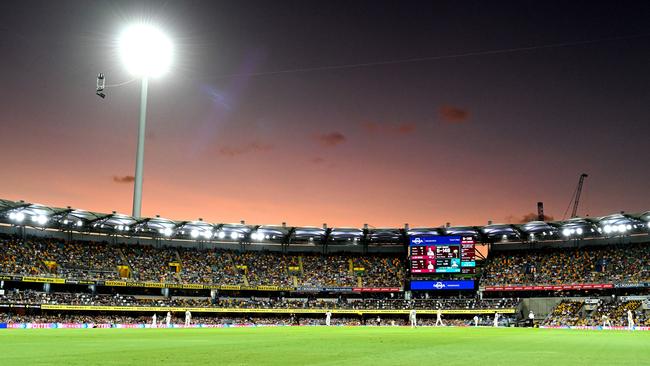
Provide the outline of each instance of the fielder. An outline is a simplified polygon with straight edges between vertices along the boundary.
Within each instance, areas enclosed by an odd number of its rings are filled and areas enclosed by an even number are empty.
[[[192,316],[190,311],[188,310],[186,310],[185,315],[185,327],[190,327],[191,323],[191,316]]]
[[[444,326],[444,323],[442,321],[442,313],[441,309],[437,309],[436,317],[436,321],[435,326]]]
[[[634,330],[634,315],[632,311],[628,309],[627,311],[628,325],[628,330]]]
[[[608,315],[607,314],[603,314],[601,318],[603,322],[603,328],[610,327],[612,326],[611,321]]]
[[[412,309],[409,314],[409,318],[411,325],[412,328],[418,327],[417,326],[416,310]]]

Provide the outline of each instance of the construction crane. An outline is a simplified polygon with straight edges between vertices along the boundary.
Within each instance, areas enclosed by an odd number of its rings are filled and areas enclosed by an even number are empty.
[[[578,184],[569,204],[569,205],[565,211],[563,218],[564,219],[566,218],[566,214],[568,211],[568,209],[571,205],[571,201],[573,202],[573,206],[571,214],[571,216],[569,217],[573,218],[577,217],[577,212],[580,198],[585,178],[587,178],[589,174],[583,173],[579,176],[579,180]]]

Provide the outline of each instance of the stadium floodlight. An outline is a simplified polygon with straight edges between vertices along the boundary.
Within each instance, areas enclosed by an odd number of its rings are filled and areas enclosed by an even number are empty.
[[[213,234],[213,232],[209,230],[207,230],[203,232],[203,235],[205,239],[209,239],[212,238]]]
[[[25,214],[22,212],[17,212],[15,216],[15,221],[18,222],[22,222],[25,218]]]
[[[148,79],[158,77],[166,73],[170,68],[173,57],[173,46],[171,40],[160,30],[150,24],[135,24],[126,28],[119,37],[118,52],[128,72],[141,78],[140,113],[136,157],[136,164],[134,184],[133,209],[132,216],[137,218],[141,217],[142,190],[144,155],[144,147],[146,131],[146,111],[148,87]]]
[[[234,240],[235,240],[239,237],[238,233],[233,231],[230,235],[230,238]]]
[[[627,223],[626,228],[628,231],[631,230],[632,230],[632,225],[628,224]]]
[[[650,230],[650,220],[647,224],[647,226]]]
[[[50,220],[44,215],[38,215],[37,219],[37,223],[42,226],[46,224]]]
[[[66,225],[70,222],[66,219],[64,219],[62,223],[65,225]]]
[[[576,230],[576,234],[578,235],[582,235],[583,233],[583,229],[581,228],[577,228]]]
[[[603,229],[606,234],[610,234],[608,233],[612,232],[612,227],[609,225],[605,225]]]
[[[76,224],[77,227],[81,227],[83,224],[84,223],[80,220],[78,220]]]
[[[16,219],[16,214],[15,212],[11,212],[10,214],[9,212],[9,219],[13,221]]]
[[[562,232],[563,236],[567,237],[571,235],[571,231],[567,228],[563,229]]]
[[[145,24],[134,24],[126,28],[122,33],[119,40],[119,54],[128,71],[135,76],[144,78],[151,77],[158,77],[168,72],[172,62],[173,54],[173,46],[171,41],[162,31],[151,25]]]
[[[619,224],[618,228],[619,232],[624,233],[626,230],[626,226],[623,224]]]
[[[35,217],[35,221],[40,225],[42,226],[46,224],[49,220],[46,215],[39,215]]]
[[[168,227],[162,230],[162,234],[167,237],[170,237],[172,234],[172,229]]]
[[[199,231],[197,229],[193,229],[190,234],[192,238],[197,238],[199,235]]]
[[[220,231],[217,233],[217,237],[220,239],[224,239],[226,235],[227,234],[223,231]]]

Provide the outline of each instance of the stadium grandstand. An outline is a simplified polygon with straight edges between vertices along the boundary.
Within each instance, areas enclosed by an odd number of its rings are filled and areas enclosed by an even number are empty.
[[[57,208],[17,201],[0,200],[0,240],[3,250],[0,254],[0,321],[6,328],[38,323],[84,323],[150,327],[154,313],[161,319],[169,312],[180,315],[191,309],[195,324],[227,326],[234,324],[324,324],[326,312],[331,312],[336,324],[366,324],[381,315],[386,324],[407,325],[409,310],[417,310],[420,325],[434,324],[439,310],[449,325],[493,325],[494,313],[500,313],[500,326],[600,327],[606,317],[614,328],[627,326],[627,311],[631,309],[639,327],[649,326],[650,286],[650,213],[634,214],[619,213],[598,218],[576,218],[565,221],[471,227],[397,228],[323,228],[212,223],[201,221],[177,221],[158,217],[138,219],[117,213],[104,214],[69,208]],[[435,276],[416,269],[418,257],[414,246],[424,240],[460,238],[471,247],[471,259],[463,258],[462,272],[444,273],[450,268],[441,268]],[[534,316],[532,324],[526,320],[530,313]]]

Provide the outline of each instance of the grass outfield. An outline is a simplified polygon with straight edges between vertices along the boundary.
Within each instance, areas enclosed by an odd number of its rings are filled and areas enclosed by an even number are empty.
[[[166,364],[171,365],[205,364],[262,365],[407,365],[480,365],[650,365],[650,332],[560,330],[556,329],[490,328],[423,328],[379,327],[279,327],[275,328],[185,329],[36,329],[31,330],[9,329],[0,330],[0,365],[39,365],[46,364],[69,365],[111,364],[122,365]]]

